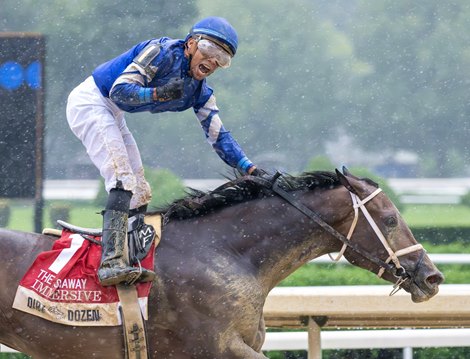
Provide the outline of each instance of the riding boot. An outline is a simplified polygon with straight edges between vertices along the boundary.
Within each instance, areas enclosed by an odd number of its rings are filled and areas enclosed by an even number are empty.
[[[121,283],[125,283],[130,284],[141,281],[150,281],[154,279],[155,273],[151,271],[136,267],[130,266],[128,252],[127,227],[129,202],[132,195],[131,192],[118,189],[112,189],[108,201],[107,208],[103,214],[102,254],[100,267],[98,270],[98,276],[100,283],[104,286],[115,285]]]

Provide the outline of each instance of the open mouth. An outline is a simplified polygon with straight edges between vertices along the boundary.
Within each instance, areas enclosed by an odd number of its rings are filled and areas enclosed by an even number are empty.
[[[198,68],[201,73],[206,74],[210,73],[211,69],[205,65],[204,64],[200,64]]]

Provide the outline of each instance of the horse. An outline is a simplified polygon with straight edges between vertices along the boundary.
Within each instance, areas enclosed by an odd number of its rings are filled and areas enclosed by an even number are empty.
[[[162,359],[266,359],[261,350],[265,335],[263,306],[270,290],[299,267],[321,255],[340,252],[352,264],[374,273],[410,293],[413,302],[423,302],[436,295],[444,278],[415,239],[394,205],[372,180],[357,178],[343,167],[343,172],[317,171],[297,175],[283,174],[273,181],[260,181],[251,176],[232,179],[219,188],[209,192],[189,191],[185,198],[173,202],[162,211],[164,217],[161,240],[155,254],[155,279],[149,298],[149,318],[146,324],[150,357]],[[57,324],[11,308],[17,286],[25,272],[39,253],[50,249],[54,238],[46,235],[0,229],[0,276],[3,286],[0,296],[0,342],[35,358],[125,358],[125,349],[121,327],[79,327]]]

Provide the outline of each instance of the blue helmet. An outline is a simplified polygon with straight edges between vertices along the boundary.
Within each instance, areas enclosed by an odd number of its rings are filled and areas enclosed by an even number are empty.
[[[219,17],[208,17],[201,20],[192,27],[186,39],[198,35],[211,39],[229,53],[233,57],[237,51],[238,43],[238,36],[235,29],[233,27],[226,19]]]

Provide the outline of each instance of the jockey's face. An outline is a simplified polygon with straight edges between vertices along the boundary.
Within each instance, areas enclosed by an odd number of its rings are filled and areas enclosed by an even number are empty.
[[[206,57],[198,49],[197,42],[194,38],[190,38],[187,43],[185,52],[186,57],[191,56],[191,61],[189,67],[189,75],[193,78],[199,81],[202,80],[212,74],[219,67],[215,59]]]

